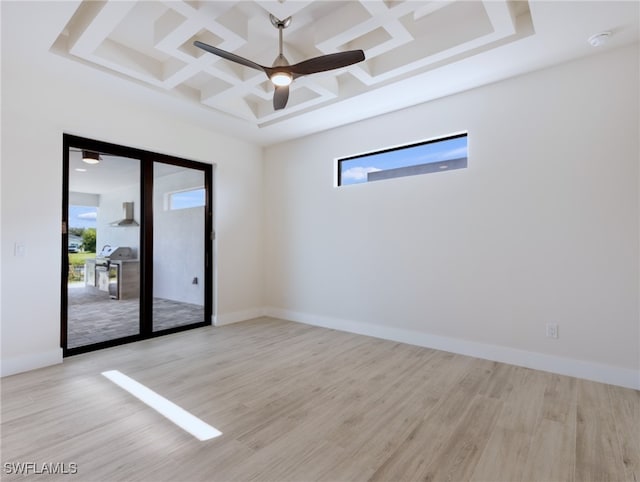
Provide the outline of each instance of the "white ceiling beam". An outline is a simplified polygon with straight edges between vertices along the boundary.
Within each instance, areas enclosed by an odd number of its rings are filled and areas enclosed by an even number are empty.
[[[135,2],[115,2],[111,1],[104,4],[99,10],[95,11],[95,17],[83,19],[88,23],[70,43],[69,53],[82,57],[86,56],[95,51],[105,40],[110,34],[135,6]],[[99,2],[94,3],[99,4]]]
[[[484,0],[483,5],[488,16],[493,26],[496,35],[502,37],[512,35],[516,32],[515,17],[507,1]]]
[[[446,7],[453,3],[456,0],[434,0],[426,3],[426,5],[419,7],[414,11],[413,16],[414,21],[431,14],[437,11],[442,8]]]

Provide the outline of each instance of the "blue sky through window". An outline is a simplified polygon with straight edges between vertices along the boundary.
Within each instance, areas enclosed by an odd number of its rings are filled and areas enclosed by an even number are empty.
[[[341,185],[347,185],[367,182],[367,174],[371,172],[431,163],[467,157],[467,135],[465,134],[454,138],[438,141],[382,152],[363,155],[353,159],[341,160],[338,165],[341,172]]]
[[[170,194],[170,200],[169,209],[173,210],[205,206],[205,189],[203,188],[196,189],[176,192]]]
[[[69,211],[68,222],[70,228],[88,228],[92,227],[95,228],[97,224],[97,207],[69,205]]]

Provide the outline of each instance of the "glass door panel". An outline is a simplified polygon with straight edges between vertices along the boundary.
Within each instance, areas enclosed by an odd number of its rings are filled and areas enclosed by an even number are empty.
[[[101,152],[88,151],[71,147],[69,151],[68,186],[68,240],[67,323],[67,349],[74,349],[140,334],[140,264],[139,260],[140,242],[140,160]]]
[[[157,162],[153,166],[153,305],[152,313],[154,332],[197,323],[201,323],[205,321],[205,175],[203,170],[194,169]]]

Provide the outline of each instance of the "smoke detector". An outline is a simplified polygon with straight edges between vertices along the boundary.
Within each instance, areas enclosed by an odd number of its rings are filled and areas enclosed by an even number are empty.
[[[602,32],[593,35],[590,37],[588,39],[589,44],[594,47],[599,47],[605,44],[611,36],[611,32]]]

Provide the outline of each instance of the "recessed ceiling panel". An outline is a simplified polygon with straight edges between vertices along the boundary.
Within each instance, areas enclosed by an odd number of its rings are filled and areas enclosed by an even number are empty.
[[[91,66],[131,80],[225,114],[252,122],[258,127],[294,117],[326,105],[332,105],[404,79],[516,40],[532,33],[518,28],[518,17],[530,17],[528,3],[522,0],[515,5],[505,0],[470,1],[409,1],[373,0],[330,2],[285,0],[222,2],[179,1],[163,2],[110,0],[103,2],[81,1],[74,14],[59,35],[51,50]],[[291,86],[289,103],[284,110],[274,111],[272,101],[273,87],[262,72],[223,59],[194,47],[193,42],[197,40],[244,57],[263,65],[271,65],[278,52],[278,31],[269,23],[269,12],[279,18],[293,15],[291,26],[284,30],[284,53],[292,64],[316,56],[354,49],[364,49],[366,61],[345,68],[298,78]]]

